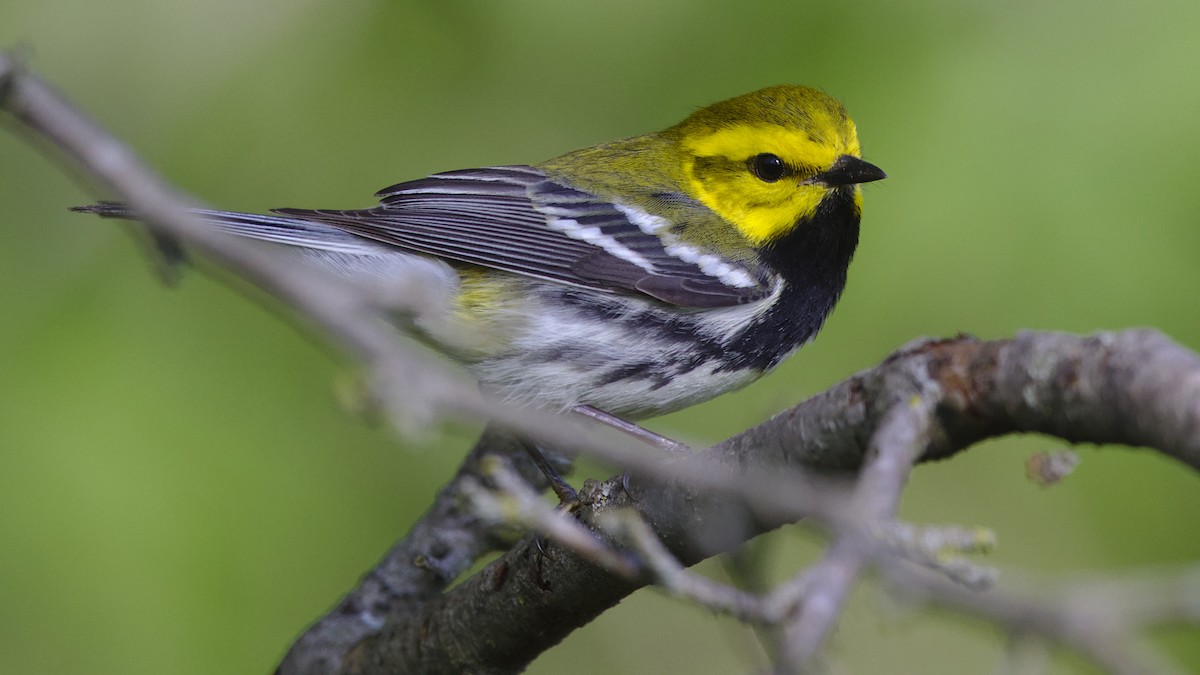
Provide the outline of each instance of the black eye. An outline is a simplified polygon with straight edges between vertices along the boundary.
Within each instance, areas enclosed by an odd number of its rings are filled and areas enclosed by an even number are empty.
[[[747,162],[749,169],[756,177],[765,182],[772,183],[777,181],[784,177],[787,172],[787,167],[781,158],[776,155],[768,153],[764,153],[753,156]]]

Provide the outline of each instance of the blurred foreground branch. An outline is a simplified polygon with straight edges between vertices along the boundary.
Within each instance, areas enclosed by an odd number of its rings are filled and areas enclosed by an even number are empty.
[[[1114,674],[1177,671],[1163,656],[1135,646],[1144,629],[1159,623],[1200,621],[1200,590],[1195,569],[1145,580],[1110,580],[1055,595],[981,591],[993,575],[965,561],[960,554],[984,548],[989,538],[960,528],[916,528],[895,522],[894,514],[910,470],[916,463],[950,456],[985,438],[1016,432],[1041,432],[1070,441],[1146,446],[1200,470],[1200,358],[1151,330],[1082,336],[1036,333],[986,343],[969,338],[921,343],[712,448],[686,456],[669,456],[561,418],[502,406],[479,395],[476,387],[398,341],[387,316],[397,311],[420,313],[432,302],[419,278],[401,279],[385,293],[298,267],[268,251],[208,229],[182,210],[191,204],[10,55],[0,54],[0,106],[23,129],[56,148],[107,191],[129,203],[160,236],[176,239],[272,292],[367,367],[378,399],[402,426],[455,414],[491,419],[559,445],[590,453],[631,471],[626,490],[620,479],[586,486],[578,523],[546,508],[524,484],[537,481],[514,448],[511,434],[493,425],[420,521],[336,608],[300,637],[279,668],[279,673],[514,672],[641,586],[654,583],[688,600],[762,626],[779,672],[806,672],[818,667],[822,644],[835,626],[847,596],[867,569],[880,569],[889,584],[921,600],[993,622],[1014,636],[1014,643],[1060,643]],[[802,517],[829,531],[833,544],[819,563],[766,593],[751,593],[694,576],[686,567]],[[449,591],[447,587],[484,554],[506,550],[500,558]],[[510,525],[532,528],[544,537],[511,542]],[[1097,612],[1078,609],[1082,596],[1106,602]]]

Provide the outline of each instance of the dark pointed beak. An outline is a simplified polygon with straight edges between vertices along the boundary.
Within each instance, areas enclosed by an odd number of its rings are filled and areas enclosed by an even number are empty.
[[[835,162],[831,168],[808,179],[805,183],[818,183],[829,187],[833,187],[865,183],[880,180],[886,178],[886,174],[882,169],[859,158],[849,155],[843,155]]]

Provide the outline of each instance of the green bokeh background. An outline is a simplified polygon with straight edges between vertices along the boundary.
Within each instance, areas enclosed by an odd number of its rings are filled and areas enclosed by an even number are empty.
[[[889,180],[867,187],[863,239],[843,302],[817,341],[757,386],[653,423],[661,431],[712,442],[868,366],[917,336],[1009,336],[1022,329],[1081,331],[1153,325],[1191,348],[1200,348],[1200,237],[1194,200],[1200,177],[1200,2],[1182,0],[1139,3],[926,1],[909,3],[489,2],[74,0],[0,3],[0,46],[27,45],[34,66],[178,185],[222,208],[365,206],[382,186],[442,169],[537,161],[564,151],[672,124],[697,106],[781,81],[818,85],[843,100],[858,123],[867,158],[888,170]],[[424,441],[402,440],[341,410],[334,393],[348,366],[227,276],[189,273],[178,290],[157,283],[129,229],[67,213],[65,208],[94,198],[52,163],[9,133],[0,138],[0,673],[268,673],[298,631],[337,600],[414,519],[465,452],[471,429],[451,429]],[[1200,477],[1141,450],[1084,448],[1078,472],[1053,490],[1035,487],[1022,474],[1029,453],[1060,446],[1050,438],[1001,440],[915,473],[902,510],[910,520],[989,525],[1001,536],[992,558],[1010,582],[1179,564],[1200,559]],[[530,672],[746,672],[755,663],[744,628],[645,590],[540,659]],[[992,673],[1004,649],[1004,636],[978,623],[895,604],[868,587],[857,594],[830,650],[852,673]],[[814,535],[788,531],[774,538],[770,567],[779,576],[801,568],[820,548]],[[1188,668],[1200,670],[1200,633],[1167,631],[1158,643]],[[1050,672],[1092,672],[1075,659],[1057,657]]]

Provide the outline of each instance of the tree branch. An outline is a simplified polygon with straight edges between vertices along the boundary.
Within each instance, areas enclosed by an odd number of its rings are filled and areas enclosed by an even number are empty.
[[[1027,332],[1014,339],[983,342],[968,338],[927,343],[902,352],[751,429],[673,465],[674,478],[631,478],[632,502],[675,557],[688,566],[795,518],[813,505],[797,493],[795,479],[780,474],[781,465],[826,472],[854,471],[864,464],[871,437],[895,407],[916,399],[933,417],[927,433],[915,426],[908,439],[919,462],[944,458],[985,438],[1017,432],[1053,433],[1072,442],[1121,443],[1150,447],[1200,469],[1200,358],[1151,330],[1136,330],[1085,337]],[[527,539],[470,579],[428,603],[414,619],[393,621],[359,648],[360,661],[346,673],[382,673],[395,668],[411,672],[514,672],[644,584],[609,573],[592,561],[552,544],[541,558]],[[896,480],[904,471],[892,469],[890,496],[879,501],[881,511],[894,508]],[[743,480],[733,481],[713,472],[713,467],[736,468]],[[602,509],[628,507],[630,500],[620,496]],[[820,516],[836,524],[840,517],[835,510]]]

